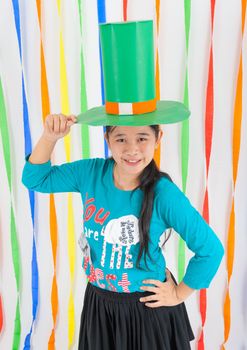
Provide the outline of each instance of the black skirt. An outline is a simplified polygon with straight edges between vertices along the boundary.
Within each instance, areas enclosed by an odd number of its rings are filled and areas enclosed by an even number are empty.
[[[84,300],[84,304],[82,312],[79,339],[79,350],[184,350],[191,349],[190,342],[194,337],[187,314],[186,308],[184,303],[175,306],[151,308],[138,300],[142,297],[154,294],[150,292],[121,293],[105,290],[97,287],[88,282],[85,293]]]

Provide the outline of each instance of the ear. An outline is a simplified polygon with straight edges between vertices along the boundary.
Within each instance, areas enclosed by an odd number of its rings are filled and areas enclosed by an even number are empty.
[[[157,149],[160,143],[163,136],[163,129],[162,131],[160,128],[159,133],[155,146],[155,149]]]
[[[109,150],[110,148],[110,146],[109,141],[107,137],[107,135],[108,134],[104,133],[104,139],[106,140]]]

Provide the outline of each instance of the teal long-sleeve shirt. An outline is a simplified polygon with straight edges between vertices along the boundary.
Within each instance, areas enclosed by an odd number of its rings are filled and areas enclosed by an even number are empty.
[[[82,265],[91,283],[101,288],[119,292],[130,292],[141,291],[140,287],[144,279],[156,279],[162,281],[166,278],[165,273],[166,263],[160,240],[165,230],[172,228],[180,235],[194,254],[188,263],[183,280],[185,284],[194,289],[207,288],[216,273],[224,253],[223,246],[215,233],[176,185],[164,176],[155,184],[153,210],[150,225],[150,237],[149,246],[150,258],[146,255],[146,264],[143,255],[140,262],[140,268],[135,267],[140,246],[138,222],[143,196],[142,190],[130,191],[121,190],[115,186],[113,178],[113,170],[114,160],[98,158],[81,160],[56,166],[52,166],[50,161],[42,164],[31,164],[27,159],[23,171],[22,181],[25,186],[32,190],[44,193],[71,192],[80,192],[82,200],[82,230],[79,243],[83,253]]]

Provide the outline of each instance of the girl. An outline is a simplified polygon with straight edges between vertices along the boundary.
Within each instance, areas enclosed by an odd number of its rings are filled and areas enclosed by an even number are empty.
[[[144,126],[107,126],[105,136],[113,158],[105,159],[100,158],[81,160],[57,166],[51,166],[50,157],[58,139],[68,134],[71,126],[76,122],[76,116],[50,115],[46,118],[43,133],[32,153],[27,159],[23,173],[23,182],[29,189],[45,193],[66,192],[80,192],[84,206],[84,230],[80,242],[84,254],[83,265],[89,280],[85,293],[81,322],[79,341],[79,350],[149,350],[174,349],[183,350],[190,349],[190,341],[194,338],[188,318],[184,302],[196,289],[207,288],[218,268],[223,254],[222,245],[215,234],[185,196],[166,174],[158,170],[153,159],[154,153],[162,138],[162,131],[158,125]],[[177,285],[166,266],[160,245],[160,237],[167,228],[174,228],[186,242],[188,246],[195,254],[190,260],[183,280]]]
[[[223,248],[216,235],[167,174],[159,171],[153,159],[155,150],[161,142],[162,134],[159,124],[174,123],[188,118],[189,112],[183,104],[175,101],[156,101],[155,95],[153,29],[152,21],[100,24],[100,34],[106,103],[104,107],[93,108],[79,116],[49,115],[46,119],[42,136],[31,154],[27,159],[23,173],[23,183],[30,189],[44,193],[67,192],[81,192],[83,207],[83,231],[79,242],[84,255],[83,264],[88,280],[84,298],[79,339],[79,350],[183,350],[190,349],[190,341],[194,338],[188,318],[184,302],[194,290],[208,287],[219,266],[223,253]],[[51,166],[50,157],[57,140],[67,135],[71,126],[76,122],[91,125],[106,125],[105,139],[112,154],[112,158],[104,159],[98,158],[81,160],[57,166]],[[166,230],[172,228],[176,230],[195,254],[190,260],[182,281],[177,285],[171,273],[167,270],[160,240]]]

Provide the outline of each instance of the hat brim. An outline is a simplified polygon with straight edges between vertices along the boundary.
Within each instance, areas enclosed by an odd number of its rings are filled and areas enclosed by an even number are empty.
[[[105,111],[105,107],[103,106],[93,108],[77,116],[77,123],[95,126],[140,126],[160,124],[168,124],[180,122],[187,119],[190,114],[190,112],[183,103],[176,101],[157,101],[157,107],[155,111],[149,113],[134,115],[117,115],[107,114]]]

